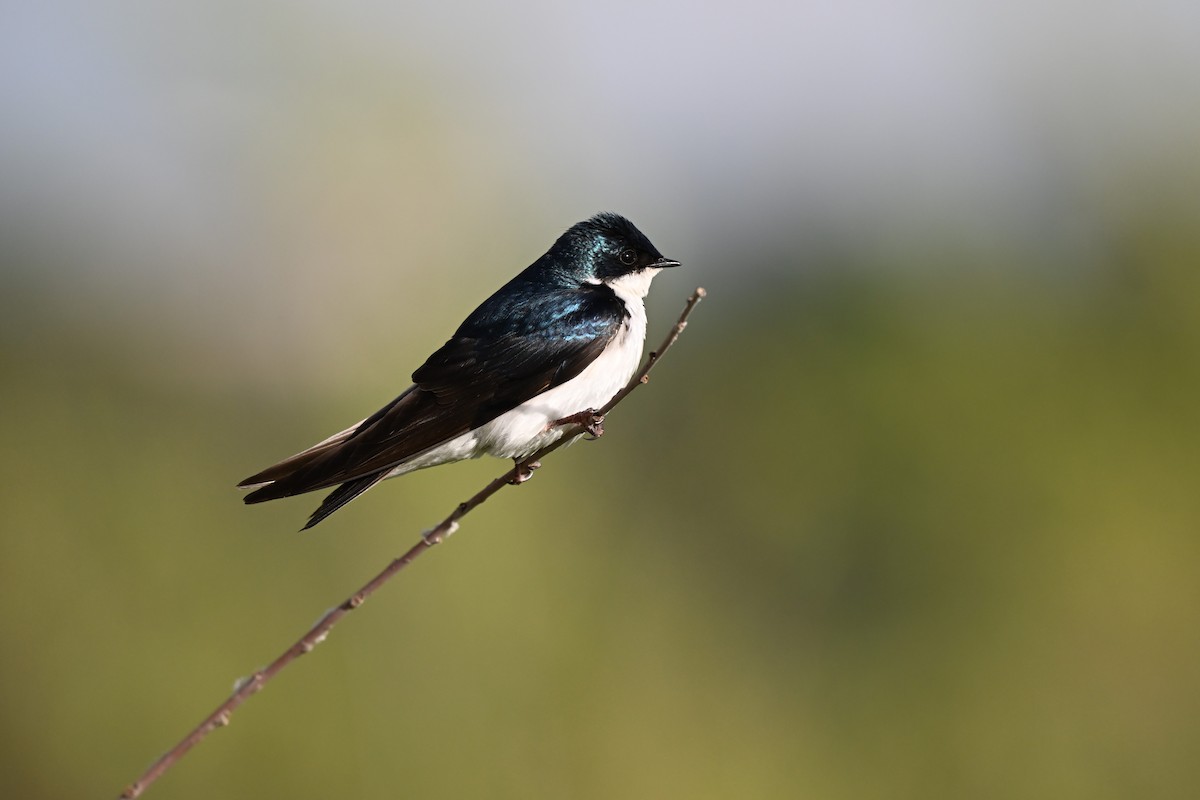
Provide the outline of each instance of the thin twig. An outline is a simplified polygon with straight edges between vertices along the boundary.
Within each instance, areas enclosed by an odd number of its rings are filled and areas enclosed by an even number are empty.
[[[458,528],[459,520],[505,486],[515,483],[522,476],[526,477],[535,462],[589,430],[585,425],[572,420],[563,436],[522,461],[504,474],[496,478],[468,500],[462,503],[436,527],[423,533],[420,540],[352,595],[328,612],[302,636],[266,667],[237,683],[233,693],[206,718],[124,790],[120,796],[124,800],[138,797],[184,755],[215,729],[229,724],[232,713],[284,668],[300,656],[310,652],[327,637],[330,631],[346,614],[362,605],[375,591],[424,552],[448,538]],[[661,357],[674,343],[687,325],[687,316],[707,293],[699,286],[689,298],[681,315],[660,346],[650,354],[637,374],[597,412],[600,417],[606,414],[638,386],[648,382],[650,372]]]

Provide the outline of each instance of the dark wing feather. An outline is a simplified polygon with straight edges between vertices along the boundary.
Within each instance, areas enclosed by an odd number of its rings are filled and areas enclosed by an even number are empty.
[[[354,428],[349,430],[309,449],[244,480],[239,486],[254,486],[269,481],[243,497],[245,503],[253,504],[295,495],[330,486],[366,474],[361,472],[353,476],[337,477],[339,467],[351,464],[373,440],[372,434],[384,420],[398,421],[406,419],[417,425],[422,418],[422,408],[430,405],[428,397],[414,385]]]
[[[410,388],[365,420],[313,446],[239,482],[238,488],[254,488],[283,478],[312,463],[370,425],[404,399],[406,395],[413,391],[416,387]]]
[[[624,306],[608,287],[588,285],[582,288],[522,298],[518,293],[503,300],[494,295],[470,316],[456,334],[412,375],[416,385],[354,429],[343,439],[321,444],[245,481],[251,486],[265,476],[273,482],[245,496],[247,504],[298,494],[342,483],[348,484],[326,498],[332,512],[413,456],[486,423],[535,396],[580,374],[604,349],[620,329],[626,313]]]

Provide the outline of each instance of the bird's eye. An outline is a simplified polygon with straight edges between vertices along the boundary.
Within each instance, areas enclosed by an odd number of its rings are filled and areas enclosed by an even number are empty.
[[[637,255],[635,251],[629,247],[620,252],[619,259],[624,265],[631,266],[637,262]]]

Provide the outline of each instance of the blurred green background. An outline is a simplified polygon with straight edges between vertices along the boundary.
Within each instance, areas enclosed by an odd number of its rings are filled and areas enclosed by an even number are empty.
[[[12,797],[112,797],[251,673],[505,466],[493,460],[453,465],[384,484],[309,534],[296,534],[317,496],[244,508],[235,481],[360,418],[393,396],[464,315],[574,222],[605,208],[629,214],[682,269],[660,275],[648,306],[655,343],[698,284],[710,295],[652,382],[611,415],[604,440],[557,452],[529,484],[502,492],[249,703],[147,793],[146,797],[577,798],[1189,798],[1200,781],[1200,491],[1200,54],[1200,11],[1188,4],[787,4],[757,1],[721,11],[675,3],[414,7],[374,3],[143,3],[128,1],[14,6],[0,30],[0,423],[4,532],[0,540],[0,768]]]

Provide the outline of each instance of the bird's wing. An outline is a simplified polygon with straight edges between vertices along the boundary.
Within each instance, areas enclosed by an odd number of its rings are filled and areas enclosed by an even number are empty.
[[[607,287],[588,287],[558,296],[541,294],[525,315],[513,318],[506,331],[496,336],[495,310],[482,305],[460,328],[458,332],[413,374],[414,386],[349,432],[344,432],[242,482],[243,487],[272,481],[244,497],[247,504],[290,496],[386,472],[425,451],[484,424],[541,393],[576,376],[603,351],[620,330],[626,311],[623,304]]]
[[[239,482],[238,488],[255,489],[287,476],[301,467],[314,461],[352,436],[367,421],[364,420],[298,453]],[[389,407],[404,396],[389,403]]]

